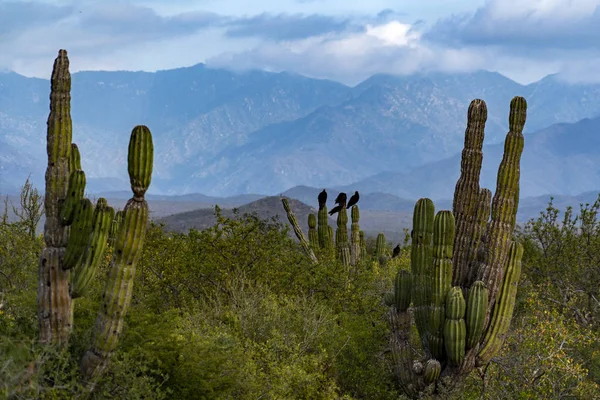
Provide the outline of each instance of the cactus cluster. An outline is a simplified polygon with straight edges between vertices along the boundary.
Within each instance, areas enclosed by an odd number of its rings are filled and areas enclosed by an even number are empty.
[[[70,115],[70,97],[71,81],[67,52],[61,49],[55,61],[51,79],[50,112],[48,120],[47,141],[48,164],[46,174],[45,206],[46,218],[44,229],[45,247],[40,258],[38,304],[38,317],[41,343],[64,344],[68,342],[73,322],[73,301],[86,294],[99,268],[107,247],[112,244],[114,250],[102,301],[93,332],[92,344],[82,360],[82,371],[91,391],[94,380],[103,370],[110,354],[115,349],[131,298],[136,265],[143,247],[148,219],[148,206],[144,196],[150,184],[153,165],[153,149],[152,136],[147,126],[137,125],[131,133],[128,157],[128,168],[133,196],[122,211],[115,213],[104,198],[98,199],[95,205],[88,199],[84,197],[86,177],[81,167],[81,156],[78,148],[72,141],[72,123]]]
[[[452,211],[446,210],[435,213],[433,201],[426,198],[418,200],[414,208],[411,253],[411,271],[398,271],[394,293],[383,296],[385,303],[392,306],[389,313],[392,332],[390,341],[395,369],[400,384],[408,396],[416,397],[425,390],[436,390],[436,383],[446,375],[454,385],[459,385],[474,368],[486,365],[500,349],[510,326],[520,273],[523,246],[511,239],[516,222],[519,194],[520,162],[524,141],[522,132],[526,116],[526,100],[516,96],[510,103],[509,130],[505,142],[504,155],[498,170],[497,187],[493,200],[489,189],[479,188],[485,122],[487,118],[487,109],[484,101],[477,99],[470,104],[461,165],[461,174],[456,186]],[[423,346],[424,359],[415,361],[408,342],[412,315]]]
[[[290,206],[288,198],[282,197],[282,203],[288,219],[294,232],[305,252],[314,264],[318,262],[317,254],[329,255],[338,259],[346,266],[357,266],[361,261],[368,258],[367,249],[364,231],[361,231],[359,223],[360,215],[359,206],[353,205],[350,210],[351,223],[350,236],[348,232],[348,215],[344,202],[337,213],[336,228],[335,232],[329,223],[327,206],[323,204],[316,214],[308,214],[308,241],[306,238]],[[377,236],[376,257],[380,263],[385,263],[387,259],[387,246],[385,236],[381,233]]]

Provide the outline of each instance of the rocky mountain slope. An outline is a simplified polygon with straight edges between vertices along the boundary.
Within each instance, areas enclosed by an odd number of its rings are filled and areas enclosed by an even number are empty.
[[[352,88],[332,81],[312,79],[293,74],[252,71],[239,73],[199,66],[156,72],[82,72],[73,74],[72,109],[74,140],[81,147],[83,168],[87,171],[89,192],[127,190],[126,149],[131,128],[140,122],[148,125],[154,133],[156,153],[155,170],[151,194],[198,193],[214,196],[228,196],[247,193],[276,194],[296,185],[332,187],[358,182],[369,192],[384,192],[414,198],[419,185],[424,185],[419,192],[435,197],[446,197],[446,180],[454,181],[457,169],[456,156],[462,148],[467,107],[472,98],[484,98],[489,106],[486,144],[501,142],[505,133],[509,101],[515,95],[526,96],[529,106],[526,133],[532,137],[568,129],[561,125],[541,130],[557,122],[573,122],[600,115],[600,85],[569,85],[551,76],[525,87],[497,73],[481,71],[457,74],[419,74],[401,77],[376,75]],[[48,112],[49,81],[2,72],[0,81],[0,192],[14,191],[31,172],[35,186],[42,187],[45,167],[45,123]],[[585,132],[567,146],[555,146],[538,138],[534,143],[541,148],[525,153],[524,184],[532,196],[550,192],[568,194],[596,189],[598,173],[588,164],[595,156]],[[538,174],[548,160],[553,165],[568,165],[564,171],[556,171],[548,182],[540,181]],[[495,158],[493,149],[485,162]],[[437,172],[430,172],[433,165],[439,165]],[[534,147],[528,142],[527,152]]]

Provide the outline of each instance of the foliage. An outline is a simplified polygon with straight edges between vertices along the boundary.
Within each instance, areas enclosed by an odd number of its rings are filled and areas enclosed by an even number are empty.
[[[149,226],[145,246],[136,275],[136,285],[122,337],[103,378],[98,383],[92,399],[230,399],[283,398],[306,399],[402,399],[393,374],[388,338],[389,328],[381,296],[392,289],[395,272],[410,269],[410,246],[407,238],[399,256],[382,265],[365,260],[350,272],[341,262],[326,257],[315,266],[279,222],[237,213],[231,218],[224,218],[216,207],[217,224],[207,230],[172,234],[156,223]],[[462,392],[447,391],[443,379],[435,395],[424,393],[423,399],[569,398],[592,399],[599,392],[600,342],[591,307],[583,293],[586,282],[577,275],[585,273],[593,280],[593,255],[599,232],[576,224],[569,232],[561,221],[544,215],[541,221],[533,221],[517,234],[524,245],[523,277],[512,327],[501,351],[487,367],[470,376]],[[43,244],[42,237],[32,238],[23,224],[0,222],[0,275],[10,277],[11,284],[4,283],[0,325],[0,398],[69,399],[80,389],[80,358],[88,347],[113,248],[109,248],[86,297],[78,300],[73,314],[77,321],[67,349],[38,345],[36,310],[37,265]],[[554,302],[568,286],[573,293],[566,307]],[[374,240],[368,237],[369,252],[374,254]],[[576,307],[587,319],[581,319],[572,307]],[[587,226],[596,226],[589,214]],[[421,345],[417,336],[412,347]],[[562,264],[555,270],[554,259]],[[580,214],[570,218],[582,221]]]

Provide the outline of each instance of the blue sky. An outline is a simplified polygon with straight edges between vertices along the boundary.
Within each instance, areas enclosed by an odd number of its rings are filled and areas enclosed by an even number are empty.
[[[237,69],[256,68],[278,71],[287,70],[310,76],[337,80],[349,84],[354,84],[375,73],[405,74],[423,70],[464,71],[479,69],[498,71],[522,83],[528,83],[555,72],[572,81],[600,81],[600,0],[253,0],[36,0],[30,1],[0,0],[0,70],[12,70],[27,76],[48,77],[58,48],[67,48],[73,70],[121,69],[150,71],[187,66],[202,62],[211,66]]]

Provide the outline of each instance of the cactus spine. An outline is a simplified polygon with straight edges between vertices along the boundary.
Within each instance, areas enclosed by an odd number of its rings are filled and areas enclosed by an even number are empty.
[[[400,358],[409,357],[406,339],[411,331],[404,323],[410,314],[393,307],[390,316],[392,352],[399,381],[408,396],[417,397],[429,385],[444,377],[456,388],[474,368],[486,365],[500,349],[510,326],[521,267],[522,245],[511,242],[511,235],[515,227],[519,196],[520,160],[524,144],[522,132],[526,117],[526,102],[521,96],[511,100],[509,120],[509,131],[506,137],[503,158],[498,170],[497,185],[493,200],[491,191],[479,186],[485,123],[487,118],[487,107],[482,100],[476,99],[470,104],[461,163],[461,174],[456,186],[452,212],[443,210],[434,216],[434,206],[430,199],[420,199],[415,206],[411,251],[412,299],[416,324],[427,360],[422,376],[415,370],[413,374],[399,371],[409,365],[409,361]]]
[[[86,175],[81,169],[79,148],[72,142],[72,123],[70,115],[70,97],[71,81],[67,51],[60,50],[55,60],[51,79],[50,112],[48,119],[47,144],[48,164],[46,175],[44,240],[46,244],[40,259],[38,294],[38,316],[41,343],[66,344],[72,327],[73,313],[72,301],[84,293],[101,261],[107,242],[110,226],[114,217],[114,210],[107,205],[105,199],[99,199],[95,207],[89,199],[84,198]],[[113,258],[104,296],[105,303],[99,314],[93,341],[103,341],[112,344],[96,355],[97,362],[91,366],[87,354],[81,362],[85,380],[102,372],[102,368],[96,368],[106,364],[110,352],[115,348],[131,296],[135,266],[142,249],[148,216],[148,207],[143,197],[151,180],[153,160],[153,147],[151,133],[144,125],[133,128],[129,146],[128,167],[134,197],[129,201],[126,211],[130,220],[135,222],[135,227],[128,225],[118,231],[127,245],[117,249],[117,254]],[[104,329],[98,322],[106,314],[106,321],[110,323],[112,329]],[[111,306],[112,299],[118,299],[118,310]],[[120,261],[124,254],[130,254],[126,264]],[[114,286],[115,279],[111,276],[120,276],[119,284]],[[116,310],[107,316],[106,310]],[[87,388],[93,391],[93,383]]]

